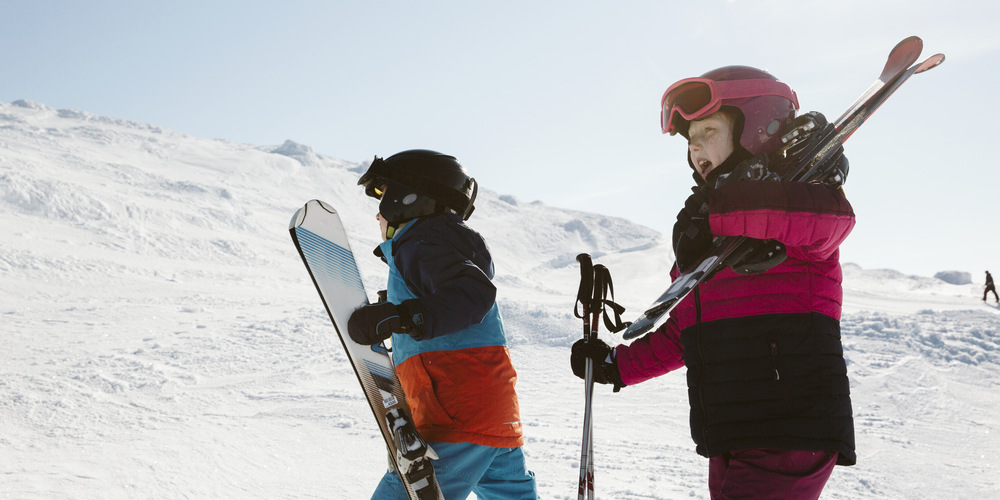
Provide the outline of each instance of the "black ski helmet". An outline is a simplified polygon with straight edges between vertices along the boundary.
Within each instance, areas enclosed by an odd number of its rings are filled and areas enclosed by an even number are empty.
[[[794,117],[799,106],[795,92],[768,72],[748,66],[726,66],[709,71],[700,77],[680,80],[669,87],[661,99],[661,127],[663,133],[675,134],[679,133],[687,139],[690,120],[700,119],[726,107],[739,111],[733,133],[735,145],[741,147],[753,156],[772,152],[780,148],[780,132]]]
[[[431,150],[415,149],[397,153],[385,159],[375,156],[369,168],[357,183],[363,186],[367,195],[380,200],[379,211],[394,229],[417,217],[450,213],[458,214],[467,220],[473,212],[478,185],[474,178],[470,177],[455,157]]]

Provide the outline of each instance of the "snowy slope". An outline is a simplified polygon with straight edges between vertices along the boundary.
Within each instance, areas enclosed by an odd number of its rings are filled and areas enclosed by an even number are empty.
[[[381,288],[384,266],[366,251],[377,243],[376,202],[364,197],[355,182],[365,166],[328,157],[296,143],[262,147],[196,138],[153,126],[20,101],[0,104],[0,333],[0,498],[367,498],[383,469],[384,453],[360,392],[287,233],[288,218],[306,200],[318,197],[339,207],[353,236],[369,291]],[[855,402],[859,466],[836,470],[823,498],[989,498],[1000,489],[1000,319],[997,308],[980,302],[981,287],[846,265],[844,336]],[[527,436],[526,452],[544,498],[575,498],[583,386],[568,370],[568,347],[580,334],[579,321],[571,316],[578,275],[575,254],[587,251],[612,270],[619,299],[634,315],[666,286],[670,252],[665,237],[625,220],[559,209],[483,190],[470,224],[486,236],[495,254],[502,309],[510,333]],[[687,404],[683,372],[615,393],[602,387],[596,398],[597,491],[601,498],[706,498],[706,461],[694,453],[687,426]]]

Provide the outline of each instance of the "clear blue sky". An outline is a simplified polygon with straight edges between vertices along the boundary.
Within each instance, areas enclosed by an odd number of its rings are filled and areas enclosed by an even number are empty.
[[[279,144],[288,139],[311,146],[319,153],[357,162],[420,146],[455,154],[485,188],[520,199],[626,217],[667,233],[691,183],[683,138],[663,136],[658,129],[659,96],[670,83],[727,64],[745,64],[767,69],[797,90],[803,110],[818,110],[835,119],[877,76],[892,45],[910,34],[923,37],[926,55],[944,51],[946,64],[909,82],[846,145],[853,170],[846,189],[858,213],[859,225],[843,248],[843,259],[870,268],[889,268],[925,276],[941,270],[966,270],[979,282],[984,268],[1000,270],[1000,232],[994,223],[1000,172],[995,148],[1000,100],[993,89],[1000,66],[999,6],[995,1],[839,1],[507,1],[503,2],[189,1],[0,1],[0,102],[26,98],[57,108],[68,108],[158,125],[195,136],[261,145]],[[303,193],[304,200],[323,193]]]

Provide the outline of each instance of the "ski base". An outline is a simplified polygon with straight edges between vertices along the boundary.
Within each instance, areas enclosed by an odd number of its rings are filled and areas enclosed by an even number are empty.
[[[311,200],[293,215],[289,225],[289,231],[333,324],[357,377],[389,452],[390,467],[397,472],[411,500],[443,500],[431,460],[438,457],[418,433],[409,407],[387,350],[381,345],[369,346],[356,343],[347,334],[347,321],[356,309],[369,303],[345,229],[338,213],[331,205],[318,200]]]

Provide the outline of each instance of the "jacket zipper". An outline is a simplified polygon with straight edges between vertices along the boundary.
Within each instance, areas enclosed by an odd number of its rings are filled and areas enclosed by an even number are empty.
[[[701,341],[701,333],[700,329],[702,320],[702,314],[700,296],[700,290],[696,287],[694,290],[694,295],[696,314],[695,332],[697,349],[701,366],[701,374],[699,378],[699,386],[698,393],[699,407],[702,417],[702,440],[706,447],[708,444],[708,429],[707,414],[704,401],[704,376],[706,368],[705,361]]]
[[[775,341],[771,341],[770,345],[771,351],[772,363],[774,370],[775,381],[780,381],[780,373],[779,368],[777,348],[777,344]]]

